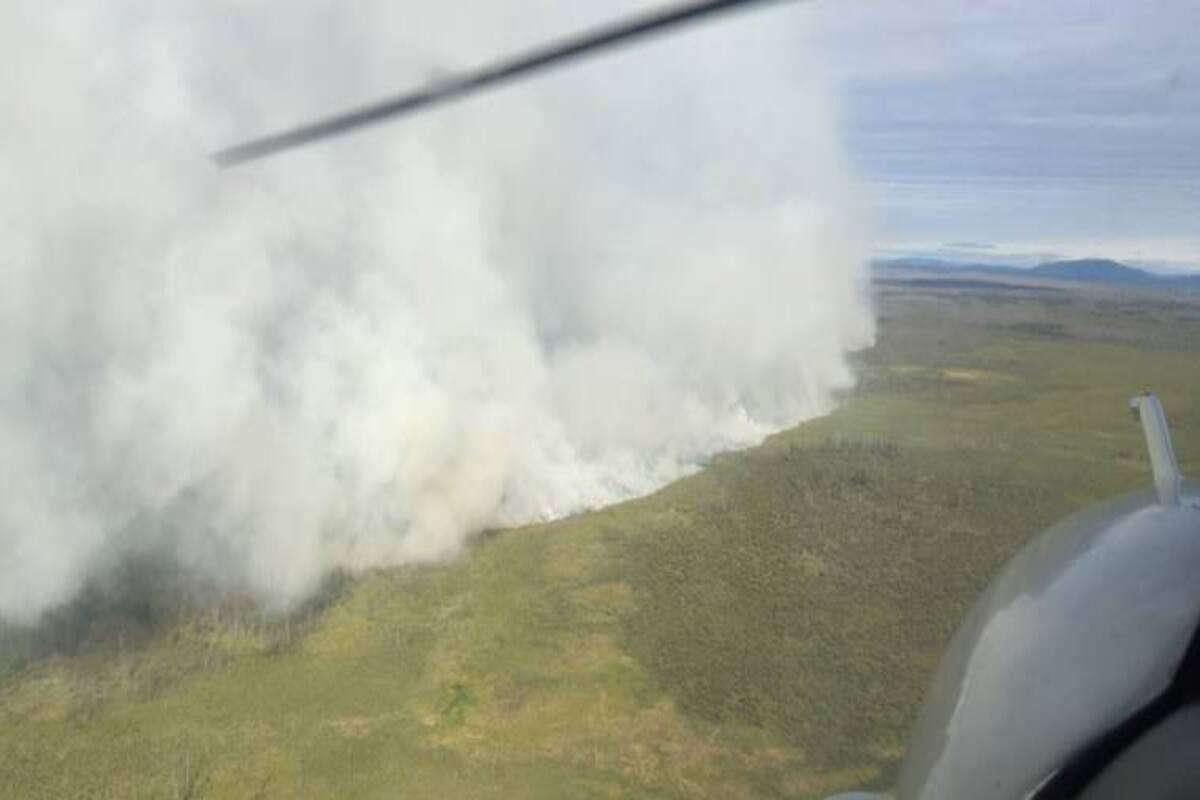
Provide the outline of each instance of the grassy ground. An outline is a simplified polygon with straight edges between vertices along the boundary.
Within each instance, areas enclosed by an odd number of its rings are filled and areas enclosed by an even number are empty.
[[[900,286],[880,297],[880,345],[861,356],[862,383],[835,414],[774,437],[757,449],[718,458],[707,469],[648,498],[564,521],[489,535],[453,565],[389,570],[332,581],[324,596],[289,620],[261,620],[252,609],[182,601],[173,587],[148,586],[64,610],[34,632],[0,631],[0,796],[17,798],[564,797],[815,797],[850,786],[887,783],[940,648],[987,577],[1032,534],[1076,507],[1149,481],[1140,433],[1125,410],[1129,395],[1153,387],[1165,402],[1185,471],[1200,476],[1200,307],[1166,299],[1057,292],[954,292]]]

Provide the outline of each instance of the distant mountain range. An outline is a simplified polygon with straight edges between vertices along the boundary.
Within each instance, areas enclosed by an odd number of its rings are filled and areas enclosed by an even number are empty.
[[[1200,289],[1200,274],[1166,275],[1152,272],[1108,259],[1079,259],[1047,262],[1031,268],[955,261],[932,258],[911,257],[878,260],[873,263],[876,270],[917,270],[928,273],[959,273],[966,272],[989,275],[1114,285],[1166,288]]]

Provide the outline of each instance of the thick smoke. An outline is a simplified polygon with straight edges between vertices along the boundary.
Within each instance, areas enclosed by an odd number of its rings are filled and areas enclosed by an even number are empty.
[[[637,2],[337,2],[333,0],[56,3],[6,2],[0,27],[0,618],[29,623],[132,554],[156,553],[196,576],[257,596],[269,608],[283,609],[303,598],[329,569],[447,558],[483,528],[549,518],[645,493],[694,468],[705,456],[829,410],[835,392],[853,382],[845,355],[874,336],[854,201],[824,84],[799,47],[804,8],[779,7],[587,63],[403,123],[226,173],[213,168],[204,154],[241,138],[376,97],[644,5]]]

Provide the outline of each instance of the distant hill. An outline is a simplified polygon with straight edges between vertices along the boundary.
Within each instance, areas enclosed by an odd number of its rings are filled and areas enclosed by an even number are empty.
[[[1114,285],[1167,288],[1200,289],[1200,274],[1166,275],[1152,272],[1109,259],[1096,258],[1054,261],[1044,263],[1032,268],[953,261],[933,258],[912,257],[878,260],[874,265],[877,270],[915,270],[941,274],[965,272],[992,275]]]
[[[1033,268],[1031,272],[1036,275],[1059,280],[1139,285],[1160,282],[1164,277],[1108,259],[1079,259],[1048,262]]]

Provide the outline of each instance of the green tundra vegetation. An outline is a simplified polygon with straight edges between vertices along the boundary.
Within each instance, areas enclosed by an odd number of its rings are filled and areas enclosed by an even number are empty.
[[[360,798],[815,797],[852,787],[888,784],[931,671],[964,610],[998,567],[1037,531],[1081,506],[1149,483],[1141,433],[1126,409],[1130,395],[1152,388],[1165,402],[1184,471],[1200,476],[1200,301],[1183,296],[1111,294],[1095,290],[940,287],[893,280],[879,288],[879,344],[858,356],[860,382],[833,414],[773,436],[757,448],[717,457],[701,471],[646,498],[573,518],[482,536],[454,562],[333,576],[320,596],[288,617],[269,618],[235,597],[215,600],[180,579],[134,565],[32,629],[0,629],[0,796],[13,798]]]

